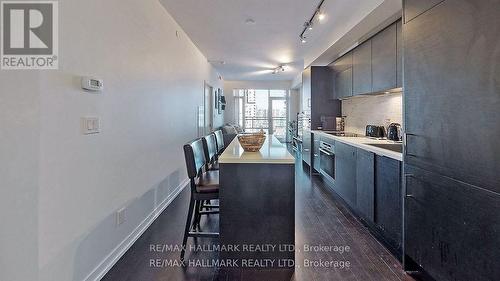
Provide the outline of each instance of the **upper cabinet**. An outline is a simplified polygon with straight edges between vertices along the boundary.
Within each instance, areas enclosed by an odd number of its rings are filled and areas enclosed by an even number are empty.
[[[406,0],[404,3],[404,19],[405,23],[407,23],[425,12],[438,4],[444,1],[445,0]]]
[[[353,63],[353,57],[352,52],[349,52],[343,56],[330,65],[333,72],[334,81],[334,85],[333,98],[337,99],[341,99],[346,98],[352,96],[353,92],[352,84],[353,80],[353,71],[352,67]]]
[[[396,24],[397,49],[397,65],[396,69],[397,73],[397,87],[400,88],[403,86],[403,42],[402,25],[402,21],[398,21]]]
[[[332,116],[334,117],[341,116],[340,102],[332,98],[332,94],[334,91],[334,82],[332,78],[332,71],[330,67],[326,66],[313,66],[306,68],[303,72],[302,97],[303,111],[309,112],[311,117],[311,128],[314,129],[321,125],[321,116]]]
[[[357,95],[372,92],[372,44],[370,39],[353,50],[353,64],[352,68],[353,76],[353,95]]]
[[[340,58],[333,62],[330,66],[333,71],[334,89],[333,99],[342,99],[357,95],[376,93],[402,87],[402,22],[399,20],[391,25]]]
[[[398,87],[397,86],[397,31],[396,24],[393,24],[382,31],[372,38],[372,71],[373,83],[372,92],[378,92]]]

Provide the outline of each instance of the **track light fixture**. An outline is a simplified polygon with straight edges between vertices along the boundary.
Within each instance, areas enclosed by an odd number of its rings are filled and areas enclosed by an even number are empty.
[[[313,28],[315,18],[317,18],[319,22],[323,21],[326,17],[325,13],[321,9],[323,4],[325,0],[321,0],[314,13],[309,20],[310,21],[305,22],[302,32],[299,37],[302,43],[306,43],[306,38],[305,34],[308,30],[312,30]]]
[[[281,65],[276,68],[272,70],[274,71],[271,73],[276,74],[277,74],[281,72],[284,72],[286,69],[287,65]]]

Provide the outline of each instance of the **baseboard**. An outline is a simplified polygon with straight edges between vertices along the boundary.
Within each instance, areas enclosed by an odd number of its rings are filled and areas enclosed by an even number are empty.
[[[126,252],[136,241],[149,227],[164,210],[180,193],[189,182],[186,178],[180,185],[176,187],[174,191],[168,197],[164,199],[160,205],[156,208],[111,252],[83,281],[98,281],[102,279],[105,275]]]

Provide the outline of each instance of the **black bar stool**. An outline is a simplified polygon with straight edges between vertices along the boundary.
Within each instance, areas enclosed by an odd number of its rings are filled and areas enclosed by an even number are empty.
[[[224,144],[224,140],[222,130],[218,130],[214,132],[216,138],[217,152],[217,158],[222,154],[225,148]]]
[[[219,172],[215,170],[204,171],[203,168],[207,165],[204,152],[202,139],[198,139],[184,145],[184,152],[188,175],[190,181],[191,195],[188,214],[185,229],[183,240],[183,247],[181,251],[181,260],[184,259],[185,250],[188,237],[201,237],[218,238],[220,233],[212,232],[201,232],[199,228],[199,223],[201,215],[215,214],[220,212],[218,210],[202,211],[200,210],[203,201],[208,200],[219,199]]]
[[[219,166],[217,162],[217,148],[216,135],[212,133],[202,138],[203,145],[205,157],[207,165],[206,166],[206,170],[219,170]]]
[[[206,164],[205,170],[208,171],[219,170],[219,165],[217,161],[217,147],[216,134],[212,133],[207,135],[202,138],[204,152],[205,156]],[[213,208],[218,208],[220,205],[214,204],[209,200],[201,202],[200,210],[206,209],[210,210]]]

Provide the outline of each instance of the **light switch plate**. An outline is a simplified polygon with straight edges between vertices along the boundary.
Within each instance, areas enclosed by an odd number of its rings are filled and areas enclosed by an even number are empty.
[[[81,120],[81,130],[83,135],[95,134],[100,133],[101,128],[100,123],[100,119],[97,117],[82,117]]]

